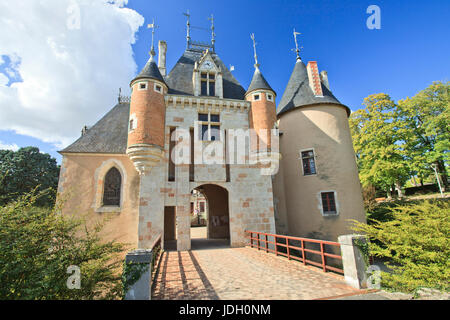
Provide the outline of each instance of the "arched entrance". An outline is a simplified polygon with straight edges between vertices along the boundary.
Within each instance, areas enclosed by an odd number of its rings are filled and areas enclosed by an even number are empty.
[[[227,190],[220,186],[213,184],[204,184],[195,188],[193,194],[197,194],[193,199],[194,203],[191,202],[191,246],[194,250],[204,246],[229,246],[230,242],[229,200],[229,195]],[[206,212],[202,212],[201,201],[205,201],[204,208]],[[203,234],[200,229],[200,228],[203,228]]]

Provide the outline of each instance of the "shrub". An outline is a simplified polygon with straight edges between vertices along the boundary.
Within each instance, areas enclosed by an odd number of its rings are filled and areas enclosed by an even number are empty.
[[[448,242],[450,230],[450,206],[448,201],[422,201],[424,202],[399,205],[390,209],[391,219],[386,221],[371,220],[371,224],[363,224],[353,220],[353,230],[365,233],[370,238],[369,249],[371,255],[382,258],[387,258],[387,265],[391,269],[390,273],[382,272],[382,287],[408,292],[412,292],[421,287],[428,287],[443,290],[449,290],[450,270],[450,247]]]
[[[35,206],[36,199],[41,195],[34,192],[23,196],[0,209],[0,299],[45,299],[110,299],[121,298],[122,286],[120,273],[122,261],[119,257],[124,248],[123,244],[112,242],[102,242],[99,235],[103,224],[97,224],[92,228],[88,228],[83,219],[64,216],[57,213],[58,208],[52,209]],[[81,273],[81,289],[68,289],[67,282],[72,273],[68,273],[68,266],[79,266]]]

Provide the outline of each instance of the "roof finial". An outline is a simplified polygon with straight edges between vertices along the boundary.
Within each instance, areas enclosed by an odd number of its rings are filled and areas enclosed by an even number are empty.
[[[257,61],[256,45],[254,33],[253,33],[250,35],[253,42],[254,54],[255,63],[254,67],[258,69],[259,68],[258,59]]]
[[[212,13],[210,18],[207,19],[211,21],[211,25],[212,39],[211,41],[212,45],[213,51],[215,51],[215,34],[214,29],[215,31],[214,24],[214,17]]]
[[[296,46],[296,49],[295,49],[297,57],[297,60],[301,60],[300,55],[300,49],[304,48],[302,47],[299,48],[297,40],[297,35],[300,35],[301,33],[295,31],[295,27],[293,33]],[[293,48],[292,50],[294,50]]]
[[[190,14],[188,9],[186,13],[182,13],[187,17],[187,34],[186,38],[187,42],[187,48],[189,48],[190,42],[191,41],[190,34]]]
[[[154,48],[154,37],[155,29],[159,27],[155,23],[155,19],[153,19],[152,24],[150,24],[149,23],[148,28],[152,29],[152,42],[150,54],[152,57],[156,55]]]

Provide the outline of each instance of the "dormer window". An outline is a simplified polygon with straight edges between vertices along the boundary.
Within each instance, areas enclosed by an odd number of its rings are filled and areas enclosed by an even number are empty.
[[[215,74],[211,72],[202,72],[201,75],[201,95],[204,96],[215,96]]]

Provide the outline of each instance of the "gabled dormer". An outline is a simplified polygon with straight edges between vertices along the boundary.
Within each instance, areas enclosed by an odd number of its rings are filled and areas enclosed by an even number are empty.
[[[197,62],[195,62],[192,81],[193,81],[194,95],[197,96],[210,96],[214,97],[223,98],[223,85],[222,72],[221,68],[217,65],[210,51],[208,49]]]

